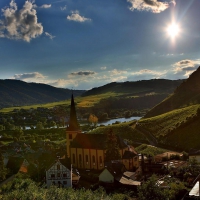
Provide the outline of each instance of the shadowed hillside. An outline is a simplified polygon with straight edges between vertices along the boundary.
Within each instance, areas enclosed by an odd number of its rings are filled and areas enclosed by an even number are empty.
[[[82,96],[96,95],[109,92],[120,93],[125,93],[139,96],[143,96],[145,95],[158,93],[161,94],[170,94],[184,81],[182,80],[175,80],[157,79],[154,79],[150,80],[144,80],[133,82],[113,82],[100,87],[94,88],[85,92]]]
[[[156,106],[148,112],[145,116],[145,118],[156,116],[173,110],[176,109],[186,107],[190,105],[200,104],[200,66],[196,71],[191,74],[190,77],[186,80],[175,90],[173,94]]]
[[[41,104],[69,99],[71,95],[71,90],[67,89],[63,89],[54,87],[49,85],[36,83],[28,83],[18,80],[13,80],[9,79],[11,80],[0,80],[0,108],[14,106],[19,106],[37,104]],[[74,90],[73,92],[75,96],[77,96],[81,95],[84,91],[80,90]]]

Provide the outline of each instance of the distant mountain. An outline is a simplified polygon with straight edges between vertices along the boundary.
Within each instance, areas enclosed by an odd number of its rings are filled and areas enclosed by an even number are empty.
[[[49,85],[37,83],[28,83],[18,80],[6,79],[8,80],[0,80],[0,108],[6,107],[17,106],[29,105],[36,104],[41,104],[65,100],[70,98],[71,94],[71,90],[67,89],[57,88]],[[84,92],[86,91],[83,90],[73,90],[74,97],[75,96],[79,96]]]
[[[132,82],[113,82],[100,87],[94,88],[83,93],[82,96],[96,95],[109,92],[119,93],[126,94],[126,93],[130,95],[130,94],[135,95],[141,96],[153,94],[170,94],[184,81],[182,80],[177,80],[157,79],[153,79],[151,80],[144,80]]]
[[[196,71],[191,74],[187,80],[186,80],[178,87],[177,88],[172,95],[164,100],[153,108],[146,114],[146,118],[155,116],[177,109],[189,106],[191,105],[200,104],[200,66]]]

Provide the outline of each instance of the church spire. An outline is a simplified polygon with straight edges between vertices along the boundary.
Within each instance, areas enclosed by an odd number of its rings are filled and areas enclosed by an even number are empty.
[[[67,129],[70,131],[75,131],[80,130],[77,119],[75,105],[74,100],[73,93],[72,91],[71,100],[70,112],[69,127]]]

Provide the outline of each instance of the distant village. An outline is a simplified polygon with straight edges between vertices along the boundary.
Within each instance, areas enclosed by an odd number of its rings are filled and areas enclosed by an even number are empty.
[[[100,187],[104,187],[107,192],[113,191],[117,188],[123,188],[137,192],[138,188],[145,184],[152,175],[156,173],[156,185],[161,189],[171,188],[171,182],[180,185],[184,182],[187,187],[180,188],[176,195],[176,199],[195,199],[199,198],[200,184],[200,168],[199,164],[200,160],[200,151],[195,151],[189,154],[172,151],[167,152],[153,156],[138,153],[133,146],[129,144],[117,135],[111,128],[107,134],[85,134],[80,128],[77,117],[73,94],[71,100],[69,121],[67,126],[64,130],[65,143],[55,146],[47,140],[35,141],[34,144],[27,141],[16,140],[8,145],[0,144],[1,153],[1,157],[4,167],[7,171],[5,178],[1,178],[0,186],[1,186],[12,180],[18,173],[27,174],[35,181],[45,183],[47,188],[53,185],[64,188],[72,187],[77,189],[81,188],[94,189]],[[43,121],[51,127],[63,122],[58,118],[53,118],[49,115],[48,121]],[[27,121],[37,120],[37,113],[31,116],[24,116]],[[39,118],[45,117],[48,111],[44,108],[44,115]],[[32,113],[30,109],[27,113]],[[8,122],[8,126],[13,123]]]

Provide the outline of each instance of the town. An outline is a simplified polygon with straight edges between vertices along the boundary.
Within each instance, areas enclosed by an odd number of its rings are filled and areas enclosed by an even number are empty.
[[[150,153],[143,153],[137,152],[136,148],[123,139],[113,131],[112,126],[104,133],[83,133],[78,122],[73,94],[72,93],[70,107],[69,120],[66,127],[60,129],[58,127],[50,129],[55,126],[57,118],[48,117],[46,120],[45,115],[41,116],[43,123],[47,123],[47,119],[52,121],[49,121],[50,126],[45,131],[45,135],[32,135],[24,136],[21,129],[15,131],[15,141],[6,145],[1,144],[1,164],[2,170],[1,174],[2,186],[13,180],[19,174],[28,177],[39,183],[45,184],[47,188],[54,186],[61,188],[74,188],[78,189],[85,188],[95,190],[102,186],[108,194],[118,190],[123,191],[127,190],[131,191],[130,198],[141,198],[151,184],[155,184],[157,188],[150,192],[156,193],[161,190],[164,199],[165,192],[172,199],[191,199],[198,194],[198,188],[200,169],[198,162],[200,161],[200,152],[198,151],[189,153],[166,150],[162,153],[153,155]],[[36,129],[42,133],[43,125],[38,123]],[[9,137],[5,135],[1,135],[1,142],[5,137],[9,142]],[[148,148],[155,149],[159,149],[149,143]],[[61,140],[61,142],[53,143],[50,140]],[[138,125],[137,121],[133,121],[132,124]],[[142,144],[138,147],[142,148]],[[33,127],[30,131],[35,129]]]

